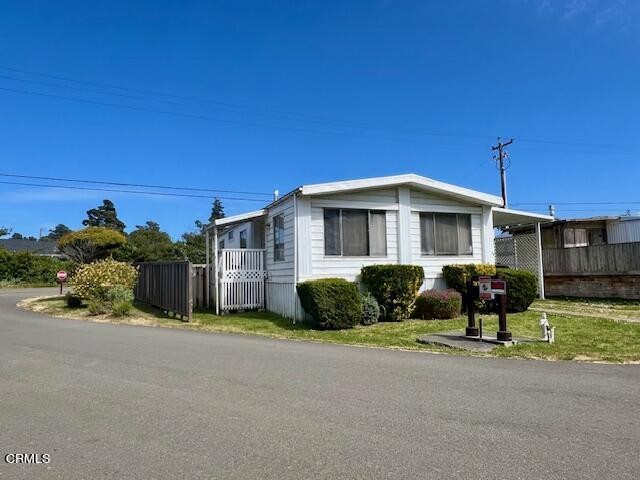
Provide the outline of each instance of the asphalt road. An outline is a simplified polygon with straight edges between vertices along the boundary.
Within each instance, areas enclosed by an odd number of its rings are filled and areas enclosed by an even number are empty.
[[[640,367],[476,358],[340,346],[155,328],[111,325],[45,317],[15,308],[17,299],[34,295],[34,291],[0,291],[0,478],[113,479],[307,479],[343,478],[470,479],[640,479]],[[16,465],[3,463],[6,453],[49,453],[50,464]]]

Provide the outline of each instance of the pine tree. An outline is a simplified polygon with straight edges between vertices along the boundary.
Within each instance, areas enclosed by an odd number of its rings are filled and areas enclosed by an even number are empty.
[[[225,217],[224,207],[221,200],[217,198],[213,201],[211,214],[209,218],[209,222],[211,223],[215,220],[220,219]]]
[[[87,211],[88,218],[81,223],[86,226],[104,227],[123,232],[126,226],[121,220],[117,218],[117,214],[115,206],[111,200],[105,199],[102,205]]]

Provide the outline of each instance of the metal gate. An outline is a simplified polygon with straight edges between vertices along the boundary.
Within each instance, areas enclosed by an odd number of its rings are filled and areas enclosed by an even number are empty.
[[[265,305],[265,281],[266,273],[264,259],[265,249],[223,249],[219,251],[218,267],[220,286],[219,294],[221,311],[253,309],[262,309]]]

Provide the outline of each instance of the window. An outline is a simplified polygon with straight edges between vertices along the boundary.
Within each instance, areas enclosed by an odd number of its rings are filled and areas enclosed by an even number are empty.
[[[386,212],[378,211],[347,209],[332,209],[326,208],[324,212],[324,233],[325,255],[330,256],[386,256],[387,252],[386,239]]]
[[[587,230],[583,228],[566,228],[563,233],[564,245],[565,248],[581,247],[589,245],[588,240]]]
[[[284,214],[280,214],[273,217],[273,232],[274,254],[274,261],[285,261],[285,254],[284,249],[285,245],[284,240],[285,229],[284,222]]]
[[[219,242],[219,249],[221,250],[225,248],[225,242],[226,241],[222,240],[220,241]]]
[[[229,240],[233,240],[234,236],[234,232],[232,229],[230,232],[229,230],[228,236]]]
[[[245,230],[243,230],[239,232],[239,236],[240,248],[242,249],[246,249],[247,247],[247,231]]]
[[[420,213],[420,219],[421,241],[421,253],[424,255],[469,255],[473,254],[471,227],[471,215],[467,214],[431,213]]]

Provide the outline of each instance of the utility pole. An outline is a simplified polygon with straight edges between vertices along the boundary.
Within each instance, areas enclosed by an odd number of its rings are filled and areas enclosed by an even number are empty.
[[[504,148],[513,143],[513,138],[503,144],[498,136],[498,142],[497,146],[491,147],[493,151],[498,151],[497,158],[494,154],[494,158],[498,163],[498,167],[500,172],[501,180],[501,188],[503,203],[503,207],[506,208],[507,206],[507,200],[506,177],[506,169],[508,168],[508,164],[505,168],[505,158],[508,158],[508,154],[504,150]]]

